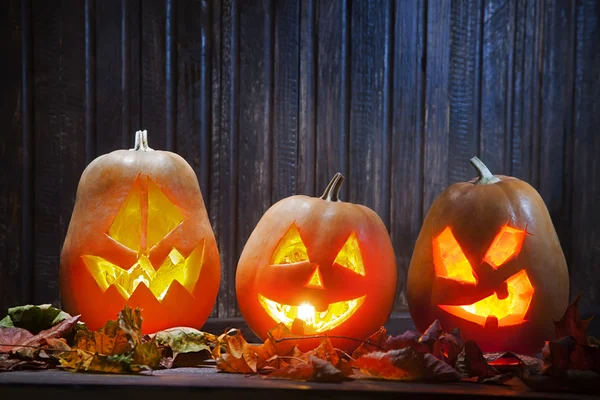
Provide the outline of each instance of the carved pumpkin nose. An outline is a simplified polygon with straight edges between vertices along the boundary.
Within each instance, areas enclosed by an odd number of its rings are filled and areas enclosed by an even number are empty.
[[[321,276],[319,270],[319,266],[317,266],[314,271],[309,280],[305,286],[306,287],[310,288],[325,289],[323,285]]]

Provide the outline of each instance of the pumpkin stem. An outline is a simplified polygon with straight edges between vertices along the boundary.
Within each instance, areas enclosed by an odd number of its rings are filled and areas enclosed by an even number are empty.
[[[501,181],[500,179],[491,173],[491,172],[483,162],[477,157],[471,157],[470,162],[477,171],[479,176],[479,178],[473,183],[477,185],[488,184],[493,184]]]
[[[130,150],[138,151],[140,150],[141,144],[141,131],[137,130],[139,131],[136,131],[135,136],[134,148]]]
[[[149,151],[153,151],[153,149],[148,146],[147,132],[146,130],[140,131],[142,130],[138,130],[135,134],[135,141],[134,148],[131,150],[138,151],[142,151],[146,152]]]
[[[344,180],[344,176],[338,172],[334,176],[327,186],[323,194],[320,198],[324,200],[336,202],[340,201],[339,197],[339,193]]]

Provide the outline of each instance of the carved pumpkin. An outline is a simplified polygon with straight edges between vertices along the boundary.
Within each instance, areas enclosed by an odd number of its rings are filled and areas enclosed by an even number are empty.
[[[135,149],[119,150],[98,157],[85,169],[79,183],[75,204],[61,255],[60,272],[60,286],[63,309],[73,315],[80,314],[90,329],[97,329],[116,316],[126,303],[131,307],[142,307],[144,317],[143,331],[149,333],[175,326],[201,327],[209,316],[217,295],[220,278],[220,261],[215,239],[208,217],[195,173],[185,160],[172,152],[149,149],[144,132],[137,132]]]
[[[397,273],[394,253],[386,227],[374,211],[364,206],[340,201],[337,197],[344,177],[337,173],[320,198],[297,195],[283,199],[267,210],[248,239],[240,258],[236,275],[236,290],[239,307],[249,327],[264,340],[268,331],[279,323],[285,323],[293,332],[308,335],[331,335],[365,339],[387,321],[393,307],[397,282]],[[332,337],[333,346],[352,350],[361,343]],[[319,340],[300,340],[301,349],[308,349],[318,344]]]
[[[425,330],[434,319],[439,319],[445,329],[460,328],[466,338],[475,340],[484,351],[501,351],[508,350],[532,354],[540,351],[545,341],[553,337],[553,319],[559,319],[568,305],[569,281],[565,258],[547,208],[537,191],[527,183],[513,177],[493,175],[479,159],[475,157],[470,161],[480,174],[478,179],[451,185],[436,199],[428,212],[416,243],[408,274],[407,295],[411,316],[418,329]]]

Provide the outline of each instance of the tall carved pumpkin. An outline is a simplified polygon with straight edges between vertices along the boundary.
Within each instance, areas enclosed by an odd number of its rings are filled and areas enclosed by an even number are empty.
[[[201,327],[209,316],[217,295],[220,278],[220,261],[216,243],[196,176],[189,164],[179,155],[166,151],[156,151],[148,147],[145,131],[137,131],[135,149],[119,150],[98,157],[85,169],[79,183],[75,204],[61,255],[60,272],[60,286],[63,309],[72,314],[80,314],[90,329],[97,329],[116,316],[127,302],[130,307],[142,307],[144,319],[143,330],[148,333],[175,326]]]
[[[267,210],[248,239],[240,258],[236,274],[236,294],[241,313],[252,330],[264,340],[268,331],[279,323],[283,323],[297,333],[308,335],[331,335],[334,346],[350,350],[361,343],[355,341],[339,339],[335,336],[346,336],[358,339],[365,339],[387,321],[393,307],[397,282],[397,274],[394,251],[385,225],[374,211],[364,206],[340,201],[338,195],[343,179],[342,174],[336,174],[321,198],[297,195],[283,199]],[[319,340],[300,340],[301,349],[308,349],[318,344]]]
[[[437,318],[445,329],[460,328],[466,338],[475,340],[484,351],[500,351],[509,350],[524,353],[540,352],[544,342],[554,337],[553,319],[559,320],[568,305],[569,281],[565,258],[547,208],[537,191],[526,182],[510,176],[494,176],[478,158],[474,157],[470,161],[480,175],[478,179],[451,185],[436,199],[428,212],[416,243],[408,274],[407,295],[411,316],[417,327],[423,330]]]

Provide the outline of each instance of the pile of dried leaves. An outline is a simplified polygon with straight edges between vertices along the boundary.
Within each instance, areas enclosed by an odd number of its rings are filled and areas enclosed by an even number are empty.
[[[9,314],[0,321],[0,371],[27,369],[61,368],[66,370],[77,371],[116,373],[132,373],[176,366],[178,362],[183,361],[179,355],[184,352],[188,357],[188,362],[195,357],[204,360],[210,357],[210,343],[216,343],[216,336],[190,328],[177,328],[166,330],[151,336],[141,334],[142,317],[140,308],[132,309],[127,306],[119,313],[117,320],[107,321],[106,325],[97,331],[90,331],[83,322],[79,321],[80,316],[71,316],[49,305],[33,306],[29,305],[9,309]]]
[[[383,326],[349,355],[333,347],[328,337],[323,335],[319,347],[307,352],[300,351],[297,346],[303,337],[295,335],[282,323],[269,332],[267,340],[260,344],[247,343],[239,329],[229,329],[219,337],[191,328],[184,327],[168,329],[152,335],[143,335],[141,310],[125,307],[114,321],[109,321],[98,331],[90,331],[77,316],[71,316],[49,305],[14,307],[0,323],[0,371],[24,369],[60,368],[72,371],[130,373],[167,368],[215,365],[218,371],[232,373],[255,374],[268,379],[291,379],[304,381],[335,382],[357,379],[448,382],[461,381],[502,384],[516,375],[526,381],[531,376],[558,378],[566,376],[572,370],[585,370],[600,375],[600,348],[597,340],[585,335],[590,320],[581,320],[577,307],[579,296],[568,308],[560,321],[555,321],[557,339],[546,342],[539,358],[510,353],[483,353],[474,340],[463,340],[460,330],[445,331],[437,320],[424,332],[409,331],[397,336],[389,335]]]

